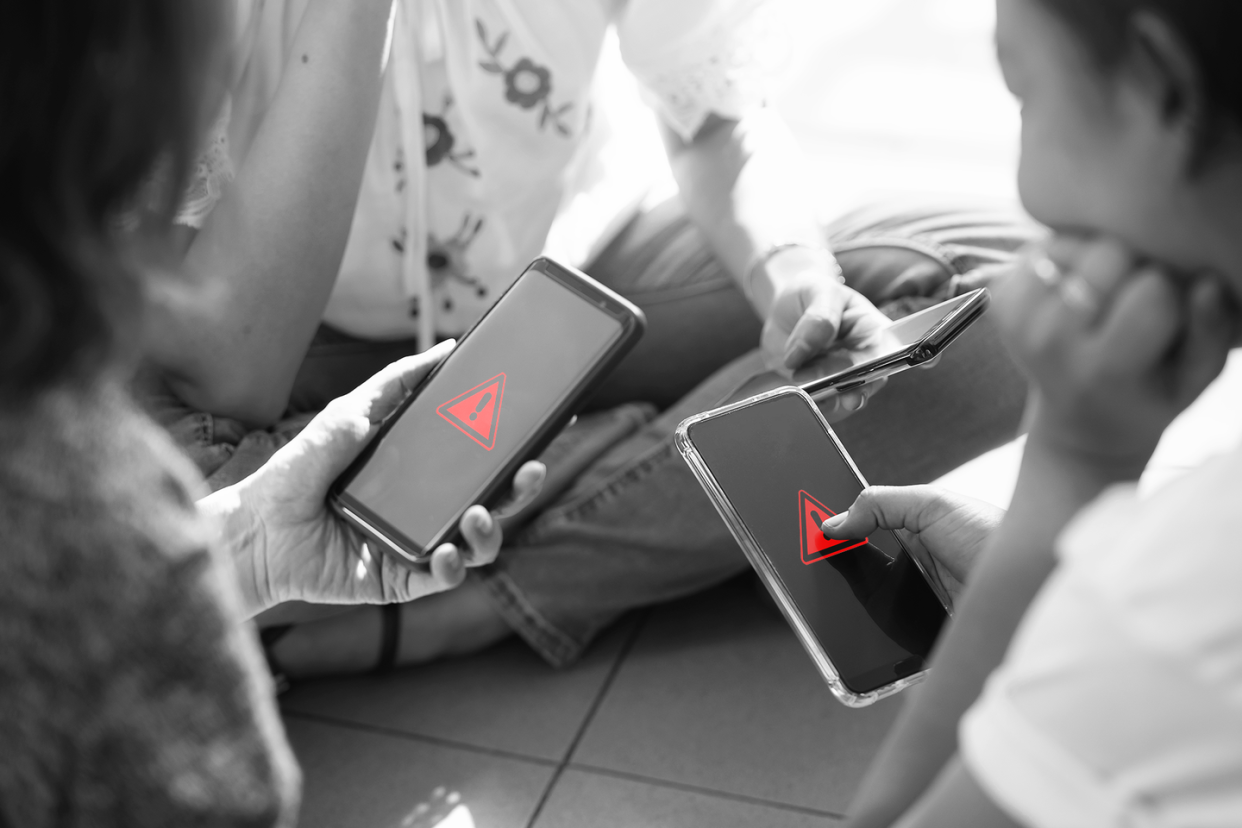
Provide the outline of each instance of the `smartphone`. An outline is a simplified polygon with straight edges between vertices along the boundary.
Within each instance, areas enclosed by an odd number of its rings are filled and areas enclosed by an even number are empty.
[[[814,367],[795,373],[792,381],[776,372],[769,372],[754,378],[733,395],[733,399],[740,399],[792,384],[799,386],[813,397],[850,390],[909,369],[936,358],[974,322],[985,313],[990,303],[990,295],[986,289],[978,289],[894,321],[884,329],[870,348],[861,353],[835,349],[819,359]]]
[[[646,322],[639,308],[580,272],[545,258],[534,261],[387,421],[363,454],[334,484],[329,499],[336,511],[383,550],[411,563],[424,562],[441,543],[459,541],[458,526],[463,513],[474,503],[490,506],[507,490],[519,465],[537,455],[568,422],[585,398],[640,339]]]
[[[788,387],[685,420],[676,432],[678,447],[836,697],[847,705],[861,708],[922,680],[937,636],[948,617],[947,597],[929,580],[919,562],[890,530],[878,530],[866,538],[843,541],[828,539],[821,530],[822,521],[849,508],[867,484],[809,395],[800,389]]]

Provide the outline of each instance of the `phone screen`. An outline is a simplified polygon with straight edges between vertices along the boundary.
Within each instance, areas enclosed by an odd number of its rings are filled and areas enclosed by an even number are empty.
[[[778,574],[783,589],[793,601],[850,691],[866,693],[923,670],[947,613],[920,570],[891,532],[879,530],[866,539],[837,542],[825,537],[819,527],[825,519],[850,507],[862,489],[862,484],[804,398],[788,394],[691,425],[688,435],[710,471]]]
[[[522,275],[475,330],[466,337],[382,438],[368,461],[344,491],[401,534],[412,545],[424,550],[483,492],[498,470],[508,464],[600,359],[626,332],[622,321],[547,274],[533,268]]]
[[[889,345],[888,353],[898,352],[917,344],[937,325],[972,299],[971,295],[967,294],[925,309],[896,320],[885,329],[884,336]]]
[[[919,344],[931,330],[960,309],[974,298],[970,293],[896,320],[876,333],[864,350],[834,349],[816,362],[815,366],[794,376],[795,383],[806,385],[814,381],[831,378],[860,367],[882,362],[906,353]]]

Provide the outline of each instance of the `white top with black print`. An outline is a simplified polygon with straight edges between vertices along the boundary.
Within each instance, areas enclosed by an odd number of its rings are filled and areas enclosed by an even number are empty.
[[[544,247],[557,212],[600,171],[591,167],[607,137],[592,107],[593,82],[608,31],[615,28],[624,61],[663,122],[689,139],[711,113],[734,118],[763,102],[762,80],[771,64],[775,14],[768,0],[401,0],[375,133],[352,230],[324,321],[359,337],[383,339],[419,336],[423,344],[465,331]],[[182,215],[184,224],[200,227],[232,175],[272,99],[307,0],[234,0],[238,5],[238,78]]]

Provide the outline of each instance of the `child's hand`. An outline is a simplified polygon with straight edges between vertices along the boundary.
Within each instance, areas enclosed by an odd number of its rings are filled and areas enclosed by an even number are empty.
[[[1163,431],[1220,373],[1239,329],[1237,306],[1218,281],[1209,277],[1177,280],[1162,269],[1140,261],[1117,241],[1058,238],[1027,256],[1021,269],[997,288],[996,314],[1010,349],[1036,385],[1031,433],[1032,439],[1104,463],[1143,466],[1152,454]]]
[[[951,600],[955,600],[964,588],[970,571],[984,550],[991,535],[1004,517],[1004,511],[989,504],[931,486],[871,487],[863,491],[849,510],[826,521],[821,528],[826,536],[836,539],[864,538],[879,528],[898,532],[908,548],[923,565],[925,570]]]

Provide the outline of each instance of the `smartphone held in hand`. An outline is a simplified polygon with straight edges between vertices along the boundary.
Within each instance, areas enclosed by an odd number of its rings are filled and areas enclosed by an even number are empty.
[[[685,420],[677,432],[678,447],[835,695],[848,706],[863,707],[914,684],[924,676],[937,635],[948,616],[947,599],[934,588],[917,561],[894,533],[879,529],[869,537],[845,541],[827,538],[819,528],[826,519],[849,508],[867,485],[809,395],[797,388],[785,388]]]
[[[442,543],[457,540],[459,522],[466,509],[477,503],[489,506],[507,490],[519,465],[537,455],[571,418],[582,402],[640,338],[646,325],[640,309],[578,271],[544,258],[534,261],[389,420],[364,453],[334,485],[330,499],[335,510],[383,549],[409,562],[422,562]]]

